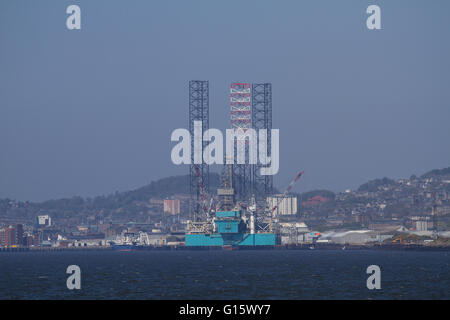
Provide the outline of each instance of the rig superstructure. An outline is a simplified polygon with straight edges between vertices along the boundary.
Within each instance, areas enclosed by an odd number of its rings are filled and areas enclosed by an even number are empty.
[[[266,200],[273,192],[273,176],[269,175],[263,176],[259,175],[262,164],[250,164],[248,160],[248,141],[241,141],[245,147],[246,160],[244,164],[228,164],[236,162],[236,158],[229,162],[225,161],[222,172],[222,186],[218,189],[216,198],[210,195],[208,188],[208,177],[209,171],[204,164],[190,164],[191,220],[187,220],[185,246],[198,247],[229,246],[233,247],[250,246],[273,246],[278,243],[276,233],[276,220],[273,214],[273,208],[269,208]],[[272,88],[270,83],[232,83],[230,87],[230,112],[231,128],[245,132],[249,129],[266,129],[268,134],[266,143],[268,153],[271,152],[272,106]],[[209,128],[209,81],[189,81],[189,127],[193,136],[194,121],[202,120],[204,132]],[[233,142],[235,151],[238,143],[238,139]]]

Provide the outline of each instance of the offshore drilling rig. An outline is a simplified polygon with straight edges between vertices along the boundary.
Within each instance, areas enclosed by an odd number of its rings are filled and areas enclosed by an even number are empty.
[[[275,234],[270,227],[266,230],[257,230],[256,225],[256,204],[253,202],[248,208],[241,204],[236,204],[233,183],[233,165],[224,165],[222,187],[217,190],[217,194],[219,201],[218,206],[219,210],[215,211],[207,211],[206,218],[202,221],[189,221],[187,226],[185,242],[185,246],[202,247],[206,247],[221,246],[225,247],[248,246],[272,246],[277,243]],[[265,222],[271,226],[271,221]]]
[[[273,246],[278,244],[277,231],[277,220],[273,213],[276,207],[269,208],[266,200],[273,192],[273,175],[261,175],[260,169],[265,166],[259,163],[253,164],[248,163],[248,144],[245,140],[245,147],[246,160],[244,164],[229,164],[225,160],[221,176],[221,186],[217,191],[217,197],[211,196],[209,188],[209,168],[207,164],[194,164],[193,153],[191,153],[190,178],[190,212],[191,220],[187,221],[185,245],[193,247],[212,247],[217,246],[230,247],[253,246]],[[251,128],[256,130],[267,129],[267,153],[271,155],[272,103],[272,92],[270,83],[232,83],[230,89],[230,101],[231,129],[246,131]],[[189,81],[189,131],[194,138],[194,121],[202,121],[202,133],[209,129],[209,81]],[[289,192],[295,182],[299,179],[303,172],[300,172],[286,190],[285,195]],[[233,140],[235,151],[237,142]],[[202,149],[207,142],[202,141]],[[230,163],[235,163],[235,159],[231,159]],[[191,137],[191,147],[194,144]]]

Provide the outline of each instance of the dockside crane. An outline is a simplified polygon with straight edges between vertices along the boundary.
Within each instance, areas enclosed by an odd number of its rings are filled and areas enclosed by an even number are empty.
[[[301,177],[304,173],[304,171],[300,171],[291,182],[285,190],[281,197],[277,200],[277,204],[271,209],[271,213],[270,211],[272,218],[274,212],[278,207],[278,203],[284,199],[293,187]]]
[[[272,207],[269,207],[269,204],[266,200],[266,204],[263,215],[256,215],[256,207],[251,214],[251,218],[256,224],[256,228],[260,231],[266,232],[273,230],[273,222],[278,222],[274,218],[274,213],[278,206],[279,202],[283,200],[291,190],[293,187],[304,173],[304,171],[299,171],[287,187],[284,192],[278,200],[276,205]]]

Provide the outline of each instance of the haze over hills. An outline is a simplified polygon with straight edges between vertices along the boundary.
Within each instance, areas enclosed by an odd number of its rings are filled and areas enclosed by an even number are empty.
[[[27,220],[33,219],[40,214],[49,214],[56,218],[67,218],[75,216],[96,216],[105,217],[124,216],[137,217],[161,211],[159,200],[176,196],[189,195],[189,175],[180,175],[165,178],[154,181],[147,185],[133,190],[94,197],[95,198],[84,198],[77,196],[69,198],[50,200],[38,203],[25,201],[16,201],[9,199],[0,199],[0,217],[14,218]],[[337,194],[328,190],[311,190],[297,195],[301,203],[317,196],[329,202],[323,209],[331,210]],[[381,187],[395,186],[396,181],[388,178],[382,178],[369,181],[361,185],[357,191],[361,193],[377,191]],[[450,176],[450,167],[442,169],[434,169],[418,177],[424,179],[437,176]],[[210,173],[210,191],[218,188],[220,184],[220,177],[218,173]],[[446,184],[446,191],[450,193],[450,184]],[[410,179],[418,179],[414,174]],[[275,189],[275,193],[280,192]]]
[[[121,213],[125,212],[131,216],[138,215],[144,212],[150,211],[159,212],[161,206],[156,201],[177,196],[186,198],[189,193],[189,175],[178,175],[160,179],[142,187],[133,190],[122,192],[117,192],[107,195],[103,195],[92,198],[85,198],[78,196],[68,198],[54,199],[41,202],[17,201],[9,199],[0,199],[0,216],[14,218],[31,219],[40,214],[49,214],[55,217],[65,218],[76,215],[97,215],[108,216],[115,213]],[[209,184],[212,194],[220,185],[220,175],[212,171],[209,178]],[[273,192],[279,192],[275,187]],[[154,199],[153,204],[148,205]]]

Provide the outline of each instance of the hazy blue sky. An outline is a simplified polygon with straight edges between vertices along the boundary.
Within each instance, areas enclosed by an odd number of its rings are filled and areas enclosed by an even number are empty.
[[[0,0],[0,198],[8,197],[23,200],[42,200],[76,195],[91,196],[140,187],[157,178],[188,172],[188,167],[172,165],[170,158],[170,132],[188,125],[188,80],[193,79],[210,80],[210,126],[221,129],[229,127],[229,84],[234,81],[271,82],[273,86],[273,126],[280,129],[281,148],[279,173],[275,178],[276,185],[283,189],[300,169],[307,171],[293,191],[326,188],[337,191],[356,187],[370,179],[386,176],[396,178],[419,174],[434,168],[450,166],[450,1],[404,0],[390,1],[362,0],[298,1],[226,0],[216,1],[59,0]],[[82,31],[69,31],[66,27],[66,7],[71,4],[79,4],[82,11]],[[379,4],[382,11],[382,30],[371,31],[366,28],[366,9],[369,4]]]

